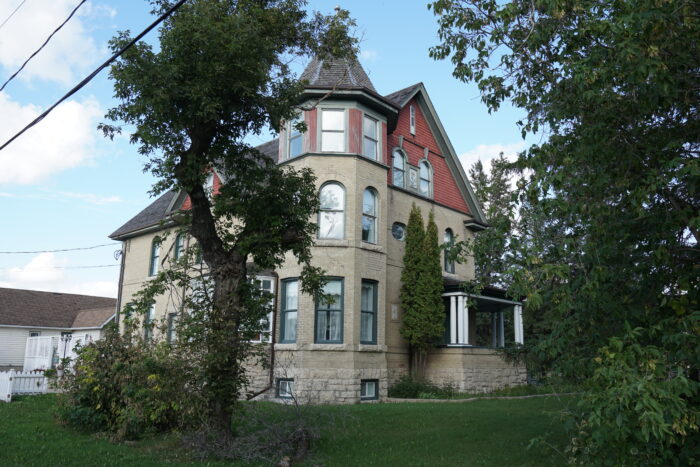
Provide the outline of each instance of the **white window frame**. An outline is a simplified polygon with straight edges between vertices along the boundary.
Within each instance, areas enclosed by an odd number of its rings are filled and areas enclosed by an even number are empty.
[[[361,385],[360,396],[361,400],[379,400],[379,379],[361,379]],[[367,394],[367,389],[370,384],[372,384],[374,388],[374,394],[370,395]]]
[[[151,277],[156,276],[159,270],[160,252],[162,241],[157,237],[152,240],[151,245],[149,252],[149,265],[148,276]]]
[[[433,178],[434,180],[432,164],[426,159],[422,159],[418,165],[418,178],[419,176],[418,185],[418,193],[424,197],[433,198]],[[427,167],[428,171],[428,179],[423,179],[421,170],[424,163]],[[428,180],[428,192],[424,193],[421,188],[421,182],[424,180]]]
[[[377,190],[372,187],[367,187],[363,192],[362,200],[361,233],[361,237],[363,231],[362,227],[364,224],[364,219],[366,218],[372,222],[374,226],[374,234],[372,239],[365,240],[362,236],[362,241],[366,243],[377,244],[378,242],[378,236],[377,227],[379,214],[378,201],[379,196]],[[365,212],[365,202],[364,204],[365,193],[369,191],[373,195],[374,201],[374,212],[373,214]]]
[[[345,214],[346,206],[346,191],[344,186],[340,182],[334,181],[329,181],[324,183],[319,190],[319,200],[323,190],[332,185],[338,186],[342,190],[343,196],[342,206],[341,209],[331,209],[320,207],[319,209],[317,225],[318,227],[317,237],[320,239],[341,240],[345,238],[345,224],[346,218]],[[338,238],[323,236],[321,229],[321,219],[324,212],[342,212],[342,222],[343,226],[342,231],[342,236]]]
[[[276,386],[276,397],[282,399],[294,399],[294,378],[278,378]]]
[[[392,152],[392,176],[391,180],[393,185],[406,190],[407,158],[405,152],[400,148],[395,148]],[[397,185],[395,182],[396,178],[395,174],[397,169],[395,162],[398,156],[403,162],[403,168],[397,170],[403,174],[402,175],[401,180],[401,185]]]
[[[345,108],[321,108],[320,114],[319,131],[320,146],[321,152],[336,152],[347,153],[347,112]],[[338,112],[342,113],[343,119],[342,117],[343,126],[343,130],[324,130],[323,125],[323,112]],[[338,133],[342,134],[343,147],[341,151],[328,150],[323,147],[323,137],[324,133]]]
[[[444,257],[443,266],[444,271],[451,274],[455,274],[455,261],[448,258],[449,253],[450,249],[454,244],[455,238],[453,230],[451,228],[447,228],[444,232],[443,239],[445,245],[447,245],[443,250]]]
[[[409,130],[412,135],[416,135],[416,118],[415,109],[414,105],[411,104],[409,107]]]
[[[273,295],[268,305],[271,311],[267,315],[267,317],[261,320],[261,325],[266,318],[267,321],[267,329],[262,329],[257,339],[250,340],[254,343],[268,343],[272,340],[270,338],[272,331],[273,310],[275,297],[275,289],[276,279],[271,276],[256,276],[254,280],[259,281],[261,285],[263,280],[269,280],[271,287],[268,292]]]
[[[303,135],[305,134],[300,131],[294,129],[295,124],[298,120],[302,122],[304,121],[304,114],[300,113],[293,119],[288,123],[287,128],[287,141],[285,155],[285,159],[292,159],[300,156],[304,152],[303,143]],[[296,140],[297,138],[301,140],[301,148],[299,154],[293,155],[291,154],[292,140]]]
[[[362,155],[372,160],[378,161],[382,160],[381,154],[380,135],[380,120],[368,114],[363,113],[362,124],[363,139],[362,140]],[[374,137],[365,133],[365,120],[370,120],[374,123],[375,129],[375,133]],[[365,141],[367,140],[373,143],[375,148],[375,153],[374,158],[365,153]]]

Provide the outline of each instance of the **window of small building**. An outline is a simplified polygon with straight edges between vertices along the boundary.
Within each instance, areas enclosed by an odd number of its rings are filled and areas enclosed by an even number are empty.
[[[405,186],[406,169],[405,171],[406,158],[403,151],[399,149],[394,149],[392,156],[393,161],[392,166],[392,179],[394,186],[402,188],[406,187]]]
[[[41,332],[39,331],[30,331],[29,333],[29,337],[37,337],[41,336]]]
[[[378,400],[378,395],[379,381],[376,379],[362,379],[361,382],[361,400]]]
[[[370,159],[377,160],[379,155],[378,145],[379,137],[378,133],[379,125],[377,120],[366,115],[365,114],[363,122],[363,154]]]
[[[319,193],[320,203],[318,226],[318,238],[323,239],[344,239],[345,191],[342,185],[336,182],[329,182],[322,186]]]
[[[276,383],[276,397],[283,399],[294,399],[294,378],[277,378]]]
[[[299,291],[297,279],[287,279],[282,282],[281,324],[280,327],[280,343],[292,343],[296,342],[297,319],[298,307],[298,293]]]
[[[361,291],[361,318],[360,341],[363,344],[377,344],[377,296],[378,282],[371,280],[362,280]]]
[[[345,111],[342,109],[322,109],[321,114],[321,151],[326,152],[345,152]]]
[[[372,188],[368,188],[364,190],[363,197],[362,233],[362,241],[369,243],[377,243],[377,233],[376,229],[377,215],[377,192]]]
[[[317,297],[316,302],[315,339],[316,343],[343,343],[343,278],[334,278],[327,281],[322,290],[322,294]]]

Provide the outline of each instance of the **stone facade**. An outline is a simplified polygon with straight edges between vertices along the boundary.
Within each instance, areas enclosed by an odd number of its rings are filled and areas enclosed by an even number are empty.
[[[342,280],[342,341],[338,343],[318,343],[316,337],[316,304],[313,297],[301,294],[298,298],[295,341],[281,343],[279,318],[282,305],[282,283],[299,277],[301,268],[290,254],[284,265],[275,271],[276,316],[274,330],[275,363],[272,386],[261,397],[280,400],[278,380],[293,380],[294,393],[304,402],[333,403],[353,403],[361,400],[361,381],[369,381],[379,400],[386,398],[389,385],[409,372],[408,346],[401,335],[402,315],[399,296],[405,243],[391,234],[395,222],[406,224],[412,204],[417,204],[426,219],[432,209],[439,233],[451,229],[458,240],[471,239],[474,234],[467,226],[481,221],[478,204],[468,186],[468,182],[433,110],[422,84],[402,103],[383,102],[388,111],[372,103],[369,91],[362,102],[353,94],[342,99],[330,98],[317,107],[303,113],[308,129],[302,138],[301,153],[290,157],[288,135],[283,131],[280,135],[276,157],[281,163],[297,168],[312,168],[317,178],[317,189],[330,182],[342,185],[345,197],[343,209],[344,233],[339,239],[317,239],[313,251],[313,265],[323,268],[328,276]],[[486,391],[525,382],[525,370],[505,363],[494,350],[464,347],[436,347],[429,356],[426,376],[436,384],[456,386],[460,391]],[[148,278],[152,241],[168,231],[157,224],[134,232],[112,236],[123,241],[124,269],[121,284],[122,304],[126,303]],[[406,171],[426,161],[432,169],[429,196],[392,182],[392,153],[400,149],[406,156]],[[322,152],[322,113],[325,108],[342,111],[345,118],[345,152]],[[376,343],[361,344],[361,289],[363,280],[376,283]],[[372,243],[362,240],[363,194],[369,187],[377,195],[376,238]],[[157,301],[154,319],[164,321],[168,314],[181,312],[182,291],[174,290]],[[377,121],[377,158],[371,159],[363,154],[363,120],[367,116]],[[257,392],[270,386],[270,370],[249,365],[250,392]],[[455,265],[454,273],[443,272],[446,280],[460,282],[474,278],[474,263],[470,260]],[[167,267],[167,258],[173,255],[175,235],[171,232],[161,245],[159,261]],[[410,107],[415,115],[413,133],[410,124]],[[189,207],[186,198],[178,209]]]

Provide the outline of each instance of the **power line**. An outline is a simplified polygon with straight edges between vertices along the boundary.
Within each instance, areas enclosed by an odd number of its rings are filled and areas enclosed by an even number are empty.
[[[73,266],[57,267],[59,266],[54,267],[32,268],[32,270],[49,270],[62,269],[60,270],[67,269],[83,269],[104,268],[119,267],[119,264],[115,264],[113,265],[104,265],[82,266]],[[1,270],[6,270],[15,269],[17,268],[4,267],[0,269]]]
[[[46,250],[26,251],[0,251],[0,254],[28,254],[47,253],[62,252],[84,250],[89,250],[119,244],[117,241],[113,243],[103,244],[86,247],[69,248],[63,249]]]
[[[26,131],[44,119],[51,111],[68,98],[74,94],[92,80],[99,72],[110,64],[142,38],[149,32],[186,2],[188,0],[180,0],[147,28],[95,70],[54,104],[30,123],[8,140],[0,147],[0,152]]]
[[[27,0],[22,0],[22,1],[2,23],[1,25],[0,23],[0,29],[5,25],[20,8],[26,1]]]
[[[31,61],[48,43],[52,38],[73,16],[76,12],[87,0],[82,0],[72,11],[66,20],[62,23],[52,32],[41,46],[24,62],[21,66],[0,88],[0,92],[2,92],[8,83],[12,80],[22,71],[29,61]]]

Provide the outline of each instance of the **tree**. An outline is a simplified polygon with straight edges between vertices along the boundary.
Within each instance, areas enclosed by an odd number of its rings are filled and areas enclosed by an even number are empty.
[[[529,242],[521,255],[519,271],[514,276],[514,288],[527,295],[530,310],[546,303],[552,311],[551,335],[541,341],[538,350],[552,362],[552,368],[580,381],[605,372],[606,377],[590,378],[593,391],[629,391],[640,403],[626,408],[619,418],[648,427],[650,418],[642,412],[645,405],[668,408],[642,439],[634,429],[615,447],[602,444],[608,418],[600,419],[603,401],[615,405],[614,398],[591,399],[578,428],[588,433],[585,449],[571,449],[584,462],[601,462],[609,448],[620,463],[688,462],[697,443],[698,387],[700,360],[698,334],[700,279],[698,273],[700,231],[700,140],[698,73],[700,69],[700,19],[696,3],[681,0],[600,2],[581,0],[569,2],[470,0],[438,0],[430,6],[439,17],[441,43],[430,51],[435,59],[451,58],[455,78],[478,83],[484,104],[494,111],[507,99],[527,113],[520,123],[523,134],[542,132],[548,137],[522,154],[517,164],[533,173],[523,195],[558,233],[556,242]],[[663,375],[632,371],[646,364],[676,369]],[[604,387],[602,382],[619,384],[616,388]],[[618,360],[622,354],[628,359],[623,366]]]
[[[122,102],[106,114],[110,121],[132,126],[131,142],[139,145],[139,152],[148,159],[144,167],[159,179],[152,188],[154,194],[176,187],[188,194],[192,207],[182,223],[197,242],[213,283],[210,307],[204,315],[201,336],[205,344],[203,388],[211,417],[223,433],[230,432],[230,420],[245,380],[244,361],[251,355],[251,346],[246,337],[246,326],[264,316],[249,281],[247,261],[253,260],[258,268],[271,269],[280,266],[289,252],[305,267],[302,277],[304,291],[312,294],[320,289],[320,272],[309,265],[315,225],[311,221],[318,204],[312,171],[283,168],[245,142],[247,135],[260,133],[268,126],[275,130],[294,116],[303,87],[288,67],[291,60],[304,55],[345,57],[354,54],[355,40],[347,35],[352,22],[344,10],[331,17],[306,14],[304,0],[199,0],[187,2],[163,23],[159,33],[159,49],[141,43],[126,52],[112,68],[109,76],[115,81],[115,97]],[[217,196],[209,197],[202,184],[210,170],[215,170],[225,180]],[[110,42],[115,51],[130,40],[128,32],[122,32]],[[152,0],[155,14],[161,13],[175,3],[169,0]],[[111,137],[121,129],[115,125],[101,125],[106,135]]]
[[[409,343],[411,355],[411,372],[413,377],[421,381],[424,377],[428,351],[444,333],[444,306],[442,298],[443,282],[437,231],[432,210],[429,217],[428,228],[424,230],[421,210],[413,204],[408,220],[404,261],[404,268],[402,273],[401,301],[404,312],[404,325],[401,332]]]

